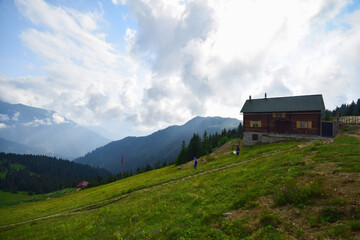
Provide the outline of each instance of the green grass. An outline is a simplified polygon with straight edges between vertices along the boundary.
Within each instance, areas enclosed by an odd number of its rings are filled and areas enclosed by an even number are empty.
[[[298,184],[294,181],[290,181],[288,182],[277,190],[274,196],[274,201],[277,206],[283,206],[288,204],[292,204],[299,207],[303,207],[305,205],[311,204],[315,201],[320,198],[325,198],[325,190],[323,185],[321,181],[315,178],[315,181],[311,181],[307,183],[302,184]]]
[[[317,236],[321,239],[335,239],[333,238],[340,239],[351,239],[351,234],[347,226],[341,225],[336,225],[324,233],[318,235],[320,236]]]
[[[349,225],[353,231],[355,231],[360,232],[360,221],[351,221],[350,220]]]
[[[137,175],[117,182],[73,193],[71,197],[66,196],[53,199],[49,199],[44,203],[35,202],[31,204],[27,204],[26,208],[33,213],[30,215],[23,211],[24,206],[20,205],[13,207],[12,214],[0,219],[0,224],[14,223],[20,220],[27,220],[73,209],[85,206],[106,200],[126,193],[130,193],[135,191],[182,178],[188,176],[195,175],[202,172],[224,166],[229,164],[251,159],[253,154],[250,150],[246,150],[240,157],[234,155],[230,152],[217,161],[212,161],[204,165],[200,163],[197,170],[195,172],[192,167],[178,171],[176,166],[171,166]],[[286,144],[271,144],[263,146],[264,147],[259,146],[261,152],[266,152],[270,153],[296,147],[296,142],[289,142]],[[256,157],[261,157],[261,154],[257,154]],[[0,209],[0,215],[3,213],[2,209]],[[251,147],[255,151],[258,149]]]
[[[54,192],[45,194],[33,195],[29,195],[29,193],[24,191],[24,192],[19,191],[19,192],[15,194],[13,193],[8,192],[0,191],[0,208],[9,207],[9,206],[18,205],[22,203],[32,202],[42,200],[47,200],[51,198],[61,197],[62,196],[66,194],[68,194],[75,191],[77,189],[71,188],[67,188]]]
[[[321,221],[324,222],[328,222],[333,223],[337,221],[342,219],[342,214],[339,210],[338,208],[334,207],[326,207],[321,210]]]
[[[315,161],[324,162],[340,162],[338,171],[351,172],[360,172],[360,140],[357,138],[350,136],[343,136],[335,139],[333,143],[326,145],[322,145],[320,149],[316,150],[316,155],[314,158]]]
[[[0,191],[0,208],[2,208],[14,205],[28,201],[32,199],[32,196],[30,196],[25,192],[19,192],[16,194],[13,193]]]
[[[242,239],[288,239],[289,236],[306,238],[307,233],[304,227],[292,227],[292,223],[286,223],[286,218],[282,218],[272,211],[278,208],[296,208],[300,205],[306,209],[322,202],[331,203],[340,208],[351,203],[345,199],[333,198],[323,189],[322,180],[308,173],[318,165],[327,162],[334,162],[345,164],[338,167],[338,171],[356,171],[359,161],[351,158],[360,152],[360,148],[356,138],[344,136],[329,144],[319,141],[313,143],[305,140],[299,141],[294,140],[270,144],[260,144],[242,149],[240,156],[233,155],[231,150],[201,158],[207,159],[206,163],[200,160],[196,171],[190,166],[177,170],[177,166],[170,166],[141,174],[109,184],[76,192],[71,192],[45,197],[41,200],[0,208],[0,226],[8,224],[21,222],[60,213],[59,216],[18,225],[0,230],[0,239]],[[343,215],[333,223],[324,219],[333,213],[325,210],[324,216],[320,213],[313,219],[305,220],[313,226],[328,226],[321,237],[337,236],[353,236],[358,228],[358,222]],[[232,211],[251,214],[244,218],[226,219],[223,214]],[[275,196],[285,188],[291,189],[289,196],[282,194],[278,203]],[[263,211],[263,199],[274,202],[268,206],[270,211]],[[340,221],[348,222],[345,228],[332,226]],[[257,220],[252,216],[251,211],[259,212]]]

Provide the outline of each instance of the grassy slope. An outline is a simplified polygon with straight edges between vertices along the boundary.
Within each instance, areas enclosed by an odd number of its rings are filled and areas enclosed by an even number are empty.
[[[358,200],[360,196],[360,151],[359,130],[350,128],[347,133],[339,136],[333,141],[292,141],[281,143],[258,145],[243,149],[239,157],[231,153],[232,142],[221,152],[202,158],[196,171],[192,169],[191,164],[185,165],[179,170],[173,166],[149,172],[99,187],[71,193],[61,197],[34,202],[20,204],[0,209],[0,225],[5,226],[0,231],[0,239],[102,239],[106,238],[115,239],[202,239],[282,239],[343,238],[350,239],[360,234],[360,205]],[[58,216],[9,227],[9,224],[22,222],[59,213]],[[226,218],[223,213],[231,213]]]
[[[18,192],[18,194],[15,194],[7,192],[0,191],[0,208],[18,204],[29,200],[32,199],[32,196],[30,196],[25,192]]]

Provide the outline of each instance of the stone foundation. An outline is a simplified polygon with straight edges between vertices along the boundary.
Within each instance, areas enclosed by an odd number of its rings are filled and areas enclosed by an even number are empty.
[[[281,134],[268,133],[256,132],[244,132],[244,134],[243,141],[245,146],[254,145],[252,144],[261,143],[272,143],[287,140],[294,139],[292,138],[299,139],[303,138],[312,139],[327,139],[325,138],[320,136],[312,135],[289,134],[285,135]]]

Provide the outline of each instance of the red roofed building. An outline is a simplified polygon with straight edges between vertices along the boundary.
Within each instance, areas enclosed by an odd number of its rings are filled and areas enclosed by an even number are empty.
[[[82,182],[80,182],[77,186],[78,189],[80,189],[84,188],[88,186],[88,182],[84,181]]]

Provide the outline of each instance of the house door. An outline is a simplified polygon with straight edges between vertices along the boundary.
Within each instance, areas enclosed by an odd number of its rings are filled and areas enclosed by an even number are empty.
[[[279,120],[275,122],[276,129],[274,130],[278,133],[285,134],[289,134],[290,132],[290,121],[286,120]]]
[[[332,137],[333,135],[333,123],[331,122],[323,122],[321,123],[322,127],[322,136],[325,137]]]

